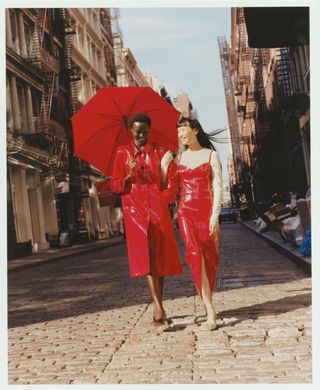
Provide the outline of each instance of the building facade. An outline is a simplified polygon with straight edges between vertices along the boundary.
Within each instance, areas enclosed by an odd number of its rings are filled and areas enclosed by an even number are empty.
[[[6,82],[7,112],[7,139],[8,161],[7,169],[8,207],[8,256],[49,248],[51,238],[57,238],[58,233],[65,221],[65,217],[60,211],[61,206],[56,183],[65,181],[68,168],[68,147],[64,125],[67,115],[67,86],[63,77],[63,27],[55,22],[60,18],[59,9],[6,9]]]
[[[117,86],[115,60],[113,46],[113,33],[112,29],[113,17],[110,9],[100,8],[73,8],[68,10],[68,17],[74,33],[70,41],[70,47],[69,60],[71,116],[75,113],[93,97],[100,88]],[[75,214],[75,222],[78,234],[84,239],[96,239],[109,237],[115,229],[113,210],[112,206],[100,207],[95,181],[102,179],[102,173],[86,162],[75,157],[71,157],[70,169],[72,198],[74,202]]]
[[[231,193],[236,204],[250,205],[270,200],[273,193],[277,193],[284,202],[290,191],[296,191],[299,197],[304,197],[310,182],[310,134],[309,93],[309,55],[308,46],[301,46],[274,48],[249,48],[248,37],[243,8],[233,8],[231,12],[232,21],[231,44],[229,50],[225,40],[220,38],[220,54],[223,73],[229,77],[230,86],[225,82],[225,90],[233,155],[230,161]]]
[[[101,173],[94,168],[73,156],[73,139],[70,119],[102,86],[116,86],[116,72],[113,47],[112,16],[110,9],[100,8],[95,9],[32,8],[28,9],[6,9],[6,86],[7,108],[7,144],[8,158],[7,171],[8,233],[8,257],[27,254],[56,245],[61,239],[61,233],[68,232],[69,236],[65,244],[72,240],[92,239],[106,237],[114,231],[112,210],[106,207],[100,208],[94,183],[101,178]]]

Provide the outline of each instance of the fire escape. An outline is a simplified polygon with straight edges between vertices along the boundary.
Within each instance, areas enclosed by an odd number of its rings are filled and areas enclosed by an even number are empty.
[[[62,21],[63,25],[64,37],[64,70],[66,71],[69,82],[69,93],[70,97],[69,110],[69,116],[71,117],[77,112],[79,108],[78,101],[78,81],[81,80],[80,69],[71,61],[72,53],[72,49],[74,42],[74,35],[76,34],[75,27],[72,22],[65,8],[60,8],[60,17]]]
[[[219,48],[223,79],[224,87],[228,118],[229,125],[233,159],[233,168],[235,177],[235,181],[237,184],[240,180],[239,175],[240,166],[239,168],[239,163],[241,160],[240,141],[238,124],[236,106],[234,87],[234,83],[232,78],[231,63],[231,55],[230,48],[224,36],[218,37]]]
[[[255,109],[256,131],[256,137],[255,141],[258,146],[263,142],[268,133],[270,125],[270,113],[267,108],[263,75],[264,70],[268,65],[270,58],[269,49],[265,49],[255,48],[254,51],[253,65],[254,69],[254,98],[256,106]]]
[[[60,8],[60,18],[62,22],[64,37],[64,56],[63,60],[65,76],[67,77],[69,97],[68,104],[68,115],[70,119],[81,107],[81,105],[78,100],[79,82],[81,79],[81,70],[72,60],[72,51],[74,44],[74,37],[76,33],[75,25],[70,16],[66,8]],[[68,129],[69,148],[71,152],[69,158],[69,172],[72,182],[80,187],[82,182],[81,177],[81,173],[88,171],[88,164],[84,161],[77,158],[72,155],[73,147],[73,139],[71,125]]]
[[[57,170],[64,167],[64,163],[67,159],[68,151],[65,134],[52,126],[50,119],[51,115],[52,102],[54,90],[56,87],[56,93],[58,93],[57,76],[59,72],[58,62],[54,55],[44,48],[44,41],[46,22],[48,18],[48,8],[36,8],[35,23],[32,41],[32,46],[31,53],[28,59],[29,64],[41,75],[44,81],[40,103],[40,108],[37,116],[33,118],[32,128],[29,131],[29,135],[35,134],[39,140],[38,134],[45,135],[49,140],[49,146],[47,163],[51,169]]]
[[[277,50],[277,77],[279,88],[280,96],[283,98],[288,97],[292,95],[292,85],[291,78],[290,61],[289,57],[288,48],[280,48],[278,49]]]

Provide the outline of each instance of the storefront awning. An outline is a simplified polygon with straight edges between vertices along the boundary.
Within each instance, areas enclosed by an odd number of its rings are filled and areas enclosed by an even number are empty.
[[[309,45],[309,7],[245,7],[244,10],[246,24],[248,36],[248,46],[254,48],[269,48],[290,47],[304,45]]]

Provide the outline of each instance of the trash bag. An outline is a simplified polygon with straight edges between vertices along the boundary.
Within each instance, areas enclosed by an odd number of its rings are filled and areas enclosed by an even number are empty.
[[[305,256],[310,256],[311,254],[311,231],[310,229],[306,231],[305,235],[305,239],[302,244],[299,248],[300,253]]]

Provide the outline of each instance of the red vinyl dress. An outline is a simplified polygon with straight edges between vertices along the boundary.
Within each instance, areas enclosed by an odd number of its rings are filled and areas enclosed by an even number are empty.
[[[161,178],[160,163],[165,151],[158,145],[149,143],[138,149],[132,141],[131,144],[119,147],[116,153],[111,182],[111,188],[114,192],[122,194],[122,203],[128,251],[129,267],[131,277],[146,275],[150,273],[149,249],[153,251],[155,258],[155,271],[157,276],[173,275],[182,273],[182,266],[169,211],[168,204],[174,200],[175,192],[171,187],[173,174],[174,164],[169,168],[167,188],[161,188]],[[129,164],[136,160],[135,175],[129,188],[125,189],[125,180],[129,173]],[[152,248],[148,247],[151,241]]]
[[[219,238],[213,235],[209,236],[209,221],[212,211],[213,202],[212,177],[212,170],[209,161],[200,165],[193,169],[180,164],[178,167],[178,175],[180,187],[180,197],[178,209],[178,220],[180,232],[185,245],[186,253],[185,251],[186,262],[191,268],[196,287],[199,295],[201,295],[202,255],[211,291],[214,289],[219,261],[218,250],[218,242]]]

